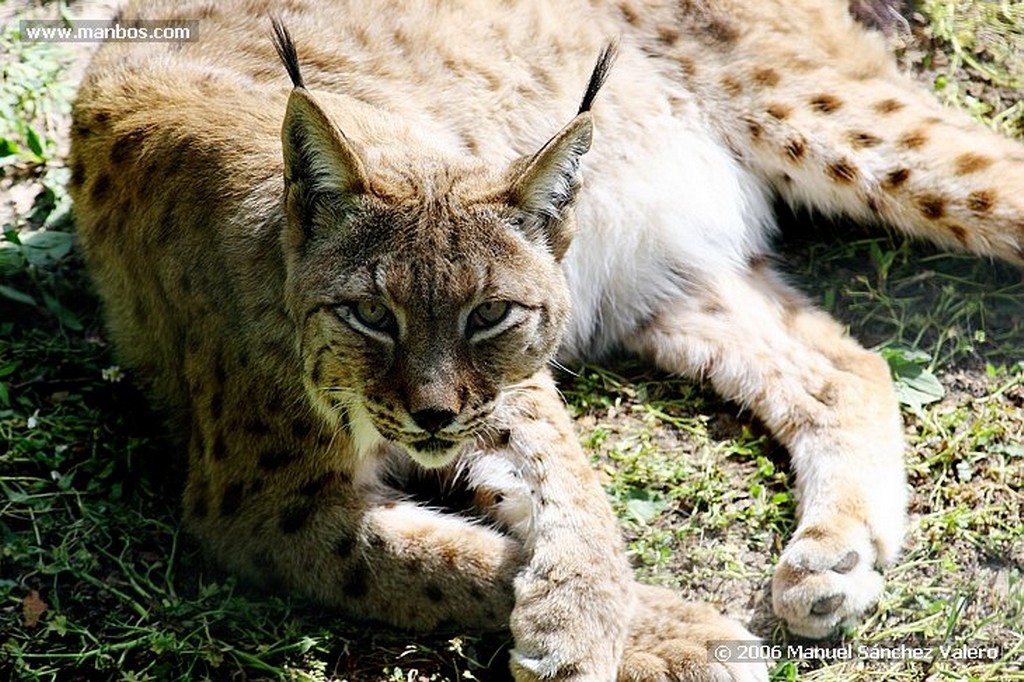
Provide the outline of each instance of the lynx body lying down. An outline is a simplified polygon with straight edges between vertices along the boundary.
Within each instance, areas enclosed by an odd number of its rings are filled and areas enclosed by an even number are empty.
[[[853,23],[842,3],[820,0],[354,2],[138,2],[122,18],[200,19],[200,38],[187,43],[109,43],[93,62],[75,105],[71,168],[81,241],[121,358],[149,388],[189,455],[184,517],[213,558],[256,583],[305,595],[361,616],[416,629],[512,627],[517,679],[765,678],[763,666],[709,663],[706,641],[753,637],[714,610],[633,582],[612,513],[578,443],[545,367],[556,351],[563,361],[600,358],[615,348],[639,353],[667,371],[701,376],[758,415],[789,450],[797,476],[800,524],[778,563],[772,587],[775,610],[797,634],[821,638],[870,608],[903,538],[906,500],[900,420],[886,366],[776,276],[770,264],[773,194],[820,211],[889,223],[909,233],[1019,263],[1024,259],[1024,150],[943,109],[894,69],[879,38]],[[455,489],[468,493],[458,514],[418,500]],[[617,62],[603,61],[587,80],[610,38],[619,41]],[[271,12],[282,21],[275,41],[270,40]]]

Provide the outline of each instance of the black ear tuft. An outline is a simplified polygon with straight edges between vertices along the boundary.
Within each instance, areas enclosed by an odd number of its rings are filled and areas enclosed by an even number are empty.
[[[578,112],[580,114],[590,111],[594,100],[599,91],[605,83],[616,58],[618,49],[618,40],[612,40],[602,49],[588,83],[586,91]]]
[[[294,87],[303,88],[305,87],[301,74],[297,52],[293,41],[287,29],[279,18],[271,17],[273,34],[272,38],[274,46],[282,62],[286,69]]]

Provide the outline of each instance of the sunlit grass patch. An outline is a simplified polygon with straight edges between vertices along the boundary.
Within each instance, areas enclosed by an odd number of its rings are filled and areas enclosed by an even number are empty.
[[[925,30],[927,35],[936,41],[938,49],[925,57],[924,66],[934,72],[933,81],[934,89],[942,100],[970,112],[977,119],[1006,134],[1017,137],[1024,135],[1024,103],[1018,95],[1024,87],[1024,5],[1010,0],[923,0],[918,8],[927,20]],[[976,85],[980,81],[990,87],[982,88]]]

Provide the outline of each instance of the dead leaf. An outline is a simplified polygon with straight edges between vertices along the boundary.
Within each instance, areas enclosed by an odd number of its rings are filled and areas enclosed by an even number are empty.
[[[41,599],[38,591],[32,590],[28,595],[23,598],[23,609],[24,625],[29,628],[34,627],[38,624],[41,616],[49,609],[49,605]]]

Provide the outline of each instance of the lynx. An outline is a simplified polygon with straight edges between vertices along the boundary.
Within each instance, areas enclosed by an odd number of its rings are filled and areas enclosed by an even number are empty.
[[[762,419],[791,454],[799,500],[797,529],[778,561],[772,584],[773,608],[795,634],[818,639],[854,622],[873,605],[903,539],[906,501],[901,421],[886,365],[780,279],[771,265],[774,197],[827,214],[880,223],[948,246],[1024,263],[1024,149],[941,107],[894,68],[882,36],[859,26],[835,0],[422,1],[135,2],[118,19],[199,19],[199,40],[176,43],[108,43],[96,55],[76,100],[70,166],[80,240],[121,359],[152,394],[188,459],[184,519],[214,560],[251,581],[402,628],[512,629],[511,668],[517,680],[767,679],[764,665],[711,662],[706,643],[754,636],[712,608],[633,581],[612,513],[572,429],[547,368],[550,362],[597,361],[616,351],[637,353],[666,371],[702,377]]]

